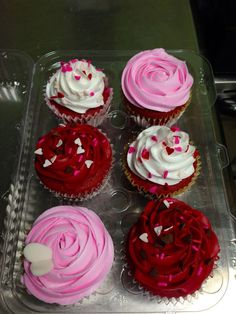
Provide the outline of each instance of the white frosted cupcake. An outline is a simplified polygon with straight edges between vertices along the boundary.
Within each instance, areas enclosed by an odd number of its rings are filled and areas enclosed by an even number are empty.
[[[60,67],[50,78],[46,86],[46,94],[45,98],[47,104],[57,117],[61,118],[65,122],[87,123],[96,126],[102,122],[108,112],[113,93],[113,89],[108,86],[108,80],[105,74],[99,69],[92,65],[90,60],[84,60],[72,59],[66,63],[62,61]]]

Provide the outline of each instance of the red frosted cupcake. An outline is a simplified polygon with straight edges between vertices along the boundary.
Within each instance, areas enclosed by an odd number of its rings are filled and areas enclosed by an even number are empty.
[[[191,90],[193,83],[193,79],[188,70],[186,63],[169,54],[163,48],[159,49],[147,50],[137,54],[130,59],[123,70],[121,83],[123,92],[125,96],[125,106],[128,112],[135,121],[140,125],[146,127],[152,125],[171,125],[175,123],[190,103],[191,95]]]
[[[59,195],[66,197],[83,199],[93,196],[97,193],[107,180],[112,164],[112,149],[108,139],[96,128],[89,125],[60,125],[39,139],[35,153],[35,168],[39,178],[45,187]]]
[[[189,142],[189,137],[187,133],[181,131],[176,127],[169,128],[165,126],[153,126],[141,132],[135,140],[130,144],[126,153],[126,159],[124,162],[124,171],[131,184],[138,188],[139,191],[152,198],[157,197],[157,198],[174,195],[181,193],[191,186],[199,173],[200,165],[200,158],[198,150]]]
[[[168,198],[157,202],[151,201],[146,206],[138,221],[130,230],[127,243],[127,254],[129,266],[136,281],[153,294],[169,298],[173,297],[177,298],[192,294],[197,290],[199,290],[202,284],[211,273],[220,250],[219,243],[208,219],[204,214],[181,201],[172,198]]]
[[[87,123],[96,126],[100,124],[106,116],[109,109],[113,93],[113,89],[108,86],[108,80],[104,73],[99,69],[92,65],[90,60],[83,60],[73,59],[66,63],[61,61],[61,67],[52,76],[49,80],[46,87],[46,102],[50,109],[54,112],[56,116],[62,119],[66,122]]]

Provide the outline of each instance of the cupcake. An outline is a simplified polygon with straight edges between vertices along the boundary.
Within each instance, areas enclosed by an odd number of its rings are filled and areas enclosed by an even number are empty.
[[[125,152],[124,169],[126,175],[129,180],[139,191],[152,198],[157,197],[157,198],[174,195],[181,193],[191,186],[199,173],[200,167],[200,158],[198,150],[193,146],[189,140],[189,135],[176,127],[158,126],[153,126],[141,132],[138,136],[127,148]]]
[[[136,224],[132,226],[129,233],[127,243],[127,258],[128,264],[135,279],[144,289],[155,295],[171,298],[183,297],[193,293],[200,288],[202,284],[211,273],[218,256],[220,249],[218,241],[216,236],[207,217],[200,211],[192,208],[183,202],[172,198],[167,198],[157,202],[151,201],[147,204]]]
[[[65,122],[87,123],[96,126],[102,122],[108,111],[112,97],[113,91],[108,85],[108,80],[104,73],[99,69],[92,65],[90,60],[82,60],[74,59],[66,63],[62,61],[60,67],[50,78],[46,86],[46,102],[50,109],[54,112],[57,117],[61,118]]]
[[[166,125],[171,126],[181,115],[189,104],[191,97],[191,88],[193,84],[193,79],[188,70],[186,63],[169,54],[163,49],[155,49],[141,52],[132,57],[128,62],[123,70],[121,82],[122,88],[125,98],[125,105],[126,109],[133,119],[140,125],[146,127],[152,125]]]
[[[24,256],[24,274],[22,280],[28,292],[44,302],[65,305],[72,304],[89,295],[95,291],[102,283],[109,272],[113,263],[114,253],[113,242],[108,232],[99,217],[92,211],[82,207],[62,206],[57,206],[47,210],[37,218],[25,241]]]
[[[42,136],[38,141],[35,152],[35,167],[38,177],[45,187],[59,195],[71,198],[84,199],[94,196],[103,186],[107,180],[112,164],[112,149],[109,141],[103,133],[93,126],[87,125],[69,125],[60,125],[50,130],[47,134]]]

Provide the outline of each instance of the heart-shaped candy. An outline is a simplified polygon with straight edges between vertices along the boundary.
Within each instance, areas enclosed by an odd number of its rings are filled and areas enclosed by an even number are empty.
[[[77,154],[82,154],[86,151],[80,146],[78,146],[77,150]]]
[[[91,160],[86,160],[85,163],[87,168],[90,168],[93,163],[93,161]]]
[[[50,160],[46,159],[43,165],[44,168],[50,166],[52,163]]]
[[[82,144],[80,138],[79,137],[75,139],[74,142],[76,144],[80,146],[82,146]]]
[[[146,233],[144,233],[140,235],[139,238],[141,240],[146,243],[148,243],[148,234]]]
[[[174,151],[174,149],[168,146],[166,146],[166,150],[168,155],[171,155]]]
[[[34,153],[38,155],[43,155],[43,153],[42,148],[38,148]]]
[[[154,227],[154,230],[158,237],[160,235],[163,227],[161,226],[158,226]]]

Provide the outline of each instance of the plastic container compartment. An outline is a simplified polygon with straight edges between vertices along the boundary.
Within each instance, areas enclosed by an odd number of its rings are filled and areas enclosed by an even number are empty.
[[[1,305],[4,311],[12,313],[129,313],[196,312],[205,310],[209,313],[219,313],[232,303],[235,289],[236,257],[236,243],[233,222],[228,210],[224,192],[224,187],[222,177],[222,162],[219,156],[219,148],[215,139],[211,117],[211,108],[215,100],[215,93],[211,69],[207,61],[200,56],[186,51],[171,51],[169,52],[186,61],[195,80],[192,103],[179,121],[179,126],[188,132],[201,153],[202,171],[196,183],[189,191],[178,197],[192,206],[201,210],[208,216],[218,236],[221,247],[220,259],[213,274],[198,292],[185,298],[169,299],[154,297],[143,292],[136,283],[132,281],[125,265],[123,242],[130,226],[134,223],[147,200],[136,192],[129,184],[122,173],[120,162],[124,145],[137,129],[122,110],[122,96],[120,88],[120,82],[121,72],[126,62],[135,52],[52,52],[42,57],[35,65],[33,72],[33,81],[28,109],[26,114],[18,167],[11,189],[6,210],[5,229],[3,236],[1,274]],[[61,60],[68,60],[75,57],[91,59],[97,66],[104,69],[110,80],[110,84],[114,87],[114,97],[108,119],[100,127],[107,133],[115,147],[115,165],[110,179],[104,190],[97,196],[91,200],[79,203],[92,209],[101,217],[112,236],[115,247],[115,259],[112,270],[104,283],[94,294],[72,306],[51,305],[40,301],[27,293],[20,280],[23,272],[22,261],[22,252],[25,237],[33,222],[43,211],[52,206],[66,203],[66,201],[55,197],[41,186],[34,171],[34,150],[38,137],[47,132],[58,123],[45,104],[44,97],[45,84],[50,76],[58,67]],[[5,69],[10,71],[11,67]]]

